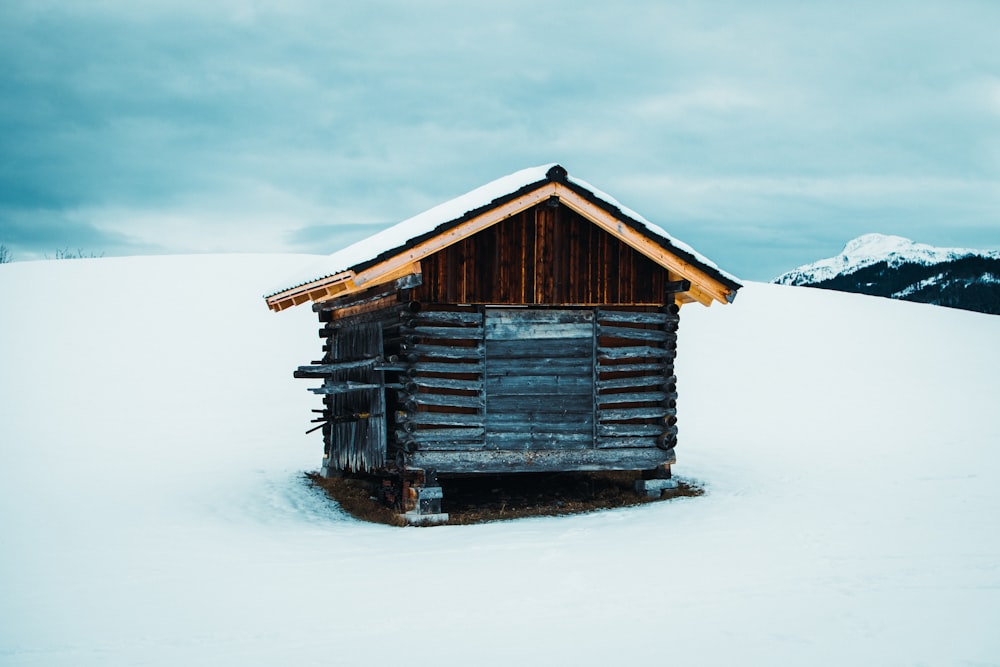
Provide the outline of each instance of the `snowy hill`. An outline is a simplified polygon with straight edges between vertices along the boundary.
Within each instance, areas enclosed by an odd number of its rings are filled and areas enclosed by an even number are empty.
[[[778,284],[809,286],[892,298],[996,314],[1000,314],[1000,252],[934,247],[897,236],[869,234],[850,241],[840,255],[800,267],[784,274],[773,281]]]
[[[709,665],[996,664],[1000,661],[1000,533],[996,404],[1000,404],[1000,318],[848,294],[750,283],[728,308],[683,308],[679,343],[680,441],[676,473],[704,484],[706,496],[593,514],[462,527],[396,529],[352,521],[303,483],[300,472],[318,467],[320,439],[304,435],[313,398],[290,372],[316,351],[315,324],[308,308],[270,314],[259,295],[312,257],[300,256],[193,256],[14,263],[0,266],[0,407],[0,620],[0,665],[353,664],[400,660],[419,665],[596,664],[675,661]]]

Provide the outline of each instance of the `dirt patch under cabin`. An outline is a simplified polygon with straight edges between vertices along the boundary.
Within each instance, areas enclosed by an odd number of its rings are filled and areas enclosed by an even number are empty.
[[[449,525],[462,525],[537,516],[550,516],[582,513],[603,509],[631,506],[683,497],[700,496],[705,490],[678,480],[678,488],[665,491],[660,498],[649,498],[636,493],[633,486],[641,474],[632,472],[603,472],[599,473],[528,473],[512,475],[483,475],[455,478],[443,478],[439,480],[444,492],[442,511],[449,514]],[[348,513],[361,520],[397,526],[407,525],[398,511],[379,502],[377,486],[367,480],[344,478],[324,478],[316,473],[306,473],[312,484],[322,489]]]

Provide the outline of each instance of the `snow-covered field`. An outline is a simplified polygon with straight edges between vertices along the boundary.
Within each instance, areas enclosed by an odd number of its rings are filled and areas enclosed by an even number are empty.
[[[696,664],[701,665],[1000,665],[1000,317],[804,288],[749,283],[732,306],[683,309],[678,363],[681,438],[676,473],[706,485],[706,496],[595,514],[474,526],[396,529],[349,520],[303,483],[301,473],[318,467],[320,438],[303,434],[315,399],[290,372],[318,355],[320,341],[308,306],[272,315],[259,295],[316,257],[255,255],[134,258],[16,263],[0,267],[0,665],[512,665]]]

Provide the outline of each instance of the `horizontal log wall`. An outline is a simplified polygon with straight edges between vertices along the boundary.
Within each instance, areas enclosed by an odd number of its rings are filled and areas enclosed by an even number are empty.
[[[632,309],[600,308],[596,309],[597,363],[596,403],[597,413],[596,446],[601,449],[652,447],[671,451],[676,444],[676,379],[673,373],[678,323],[678,308],[672,305],[655,311],[636,311]]]
[[[410,364],[396,436],[404,444],[409,465],[436,467],[441,472],[527,471],[531,470],[646,469],[672,460],[676,431],[676,389],[673,373],[677,310],[605,308],[537,309],[488,307],[428,306],[426,311],[406,316],[402,354]]]
[[[397,444],[408,460],[418,450],[452,451],[481,450],[485,444],[484,411],[484,344],[483,316],[481,308],[450,306],[429,306],[417,312],[404,314],[400,330],[402,338],[400,353],[409,365],[406,371],[406,381],[399,395],[400,407],[396,417],[400,427],[394,433]]]
[[[441,472],[620,469],[646,469],[671,460],[676,439],[676,383],[673,373],[677,326],[677,307],[508,308],[479,306],[395,304],[391,308],[340,318],[324,316],[327,355],[317,365],[300,367],[295,376],[324,378],[323,386],[314,389],[324,400],[322,423],[330,466],[357,471],[402,465],[436,467]]]
[[[432,303],[525,304],[551,305],[572,304],[614,304],[618,303],[662,305],[672,280],[666,270],[563,205],[552,207],[547,202],[500,222],[421,261],[423,285],[414,289],[414,299]]]

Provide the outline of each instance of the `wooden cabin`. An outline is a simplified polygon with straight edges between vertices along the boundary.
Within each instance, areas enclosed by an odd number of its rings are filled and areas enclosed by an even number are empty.
[[[323,381],[314,391],[323,401],[315,419],[324,441],[323,474],[362,473],[405,481],[403,496],[417,498],[411,517],[439,517],[441,491],[434,481],[437,475],[558,471],[647,470],[645,490],[652,494],[667,486],[677,438],[677,387],[674,366],[680,306],[689,303],[731,303],[741,284],[696,252],[558,165],[545,165],[501,178],[331,255],[292,286],[265,297],[274,312],[309,302],[321,321],[322,358],[295,371],[295,376]]]

